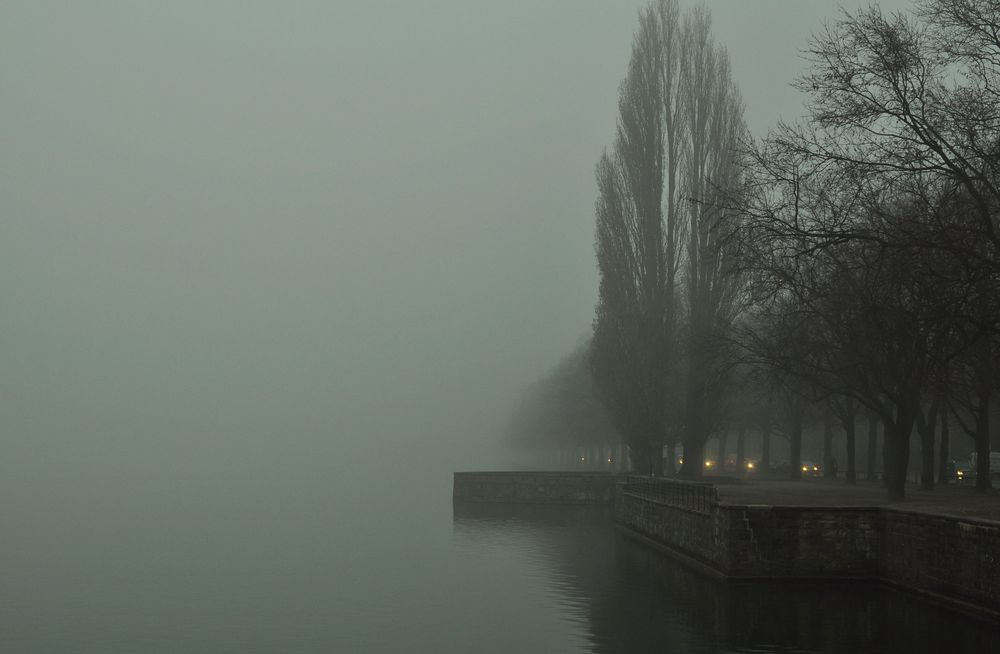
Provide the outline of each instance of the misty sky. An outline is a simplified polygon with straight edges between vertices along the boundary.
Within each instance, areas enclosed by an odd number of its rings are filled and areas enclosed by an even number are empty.
[[[640,2],[597,1],[255,2],[68,2],[25,1],[0,4],[0,437],[2,468],[63,450],[75,457],[200,451],[325,441],[349,451],[401,461],[438,457],[455,466],[483,465],[482,444],[498,436],[516,394],[570,350],[590,330],[597,285],[593,248],[594,164],[614,133],[617,97]],[[712,0],[716,35],[729,46],[752,128],[760,135],[779,117],[798,116],[799,99],[787,85],[802,65],[795,54],[837,4],[828,0]]]

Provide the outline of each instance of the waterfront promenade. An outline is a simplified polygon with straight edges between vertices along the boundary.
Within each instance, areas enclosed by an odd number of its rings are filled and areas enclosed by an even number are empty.
[[[860,481],[855,485],[847,485],[843,479],[810,478],[798,481],[754,480],[732,480],[707,476],[703,480],[716,486],[720,503],[736,505],[804,506],[817,507],[876,507],[1000,522],[1000,491],[994,489],[986,493],[976,493],[970,484],[938,484],[933,491],[921,491],[917,485],[909,485],[906,490],[906,499],[901,502],[889,502],[885,491],[877,481]]]

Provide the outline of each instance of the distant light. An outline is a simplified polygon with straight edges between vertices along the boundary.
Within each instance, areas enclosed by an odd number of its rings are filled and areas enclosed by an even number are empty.
[[[678,461],[679,463],[683,465],[684,461],[683,457],[680,457]]]
[[[581,455],[580,460],[582,462],[586,461],[585,460],[585,457],[582,457]]]
[[[714,464],[714,462],[709,460],[706,460],[705,463],[705,467],[712,467]]]
[[[807,472],[808,470],[808,466],[802,466],[802,470],[803,472]]]
[[[747,468],[749,469],[753,469],[754,467],[754,466],[753,462],[748,462],[747,464]]]
[[[610,456],[607,460],[608,463],[612,463],[612,459]]]
[[[819,467],[817,466],[813,466],[813,471],[818,471],[819,469]]]

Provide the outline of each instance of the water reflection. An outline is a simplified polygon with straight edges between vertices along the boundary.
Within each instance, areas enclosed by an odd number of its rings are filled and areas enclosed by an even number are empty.
[[[522,547],[531,547],[547,571],[546,581],[566,619],[579,624],[593,652],[843,652],[879,653],[1000,652],[1000,633],[998,629],[938,607],[911,595],[873,584],[723,583],[698,573],[613,528],[610,513],[605,508],[456,504],[454,511],[454,535],[459,548],[489,548],[501,532],[519,533]]]

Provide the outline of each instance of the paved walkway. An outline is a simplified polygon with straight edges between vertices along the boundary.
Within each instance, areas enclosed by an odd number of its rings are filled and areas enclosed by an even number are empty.
[[[885,491],[878,482],[860,482],[855,486],[849,486],[842,480],[810,479],[800,481],[768,481],[748,480],[742,483],[721,483],[717,485],[720,501],[735,504],[751,504],[809,506],[886,506],[900,509],[962,517],[972,517],[1000,522],[1000,492],[996,489],[984,494],[974,492],[971,485],[939,485],[932,491],[920,491],[917,485],[907,485],[906,500],[902,502],[888,502]],[[711,477],[706,477],[705,481],[711,481]]]

